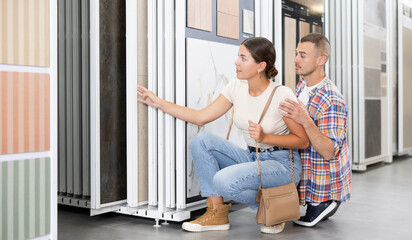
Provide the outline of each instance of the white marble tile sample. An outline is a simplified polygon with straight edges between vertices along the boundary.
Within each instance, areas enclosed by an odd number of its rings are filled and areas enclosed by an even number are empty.
[[[220,43],[196,39],[187,38],[186,65],[186,71],[187,75],[186,82],[186,105],[191,108],[200,110],[208,105],[217,98],[225,86],[232,80],[236,80],[236,75],[234,62],[236,61],[239,47],[234,45]],[[187,198],[194,197],[200,195],[200,189],[197,175],[194,167],[190,150],[190,145],[191,141],[198,132],[203,131],[212,133],[225,139],[231,118],[231,111],[229,111],[218,119],[200,128],[192,124],[187,124],[186,134],[187,148]],[[233,125],[230,137],[230,141],[242,147],[246,147],[241,131]]]
[[[250,34],[254,34],[254,16],[253,11],[245,9],[243,9],[243,32],[246,33]]]

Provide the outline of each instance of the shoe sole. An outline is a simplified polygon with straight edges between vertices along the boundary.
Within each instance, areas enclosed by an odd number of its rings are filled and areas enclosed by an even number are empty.
[[[336,203],[336,207],[328,214],[326,216],[323,220],[326,220],[334,215],[338,209],[340,205],[340,201],[339,203]]]
[[[311,222],[306,222],[298,220],[292,222],[298,225],[308,227],[313,227],[318,223],[324,219],[328,217],[328,215],[330,215],[335,210],[335,211],[336,213],[337,208],[335,209],[335,208],[337,204],[335,201],[334,201],[314,220]]]
[[[195,232],[214,231],[222,231],[229,230],[230,228],[230,224],[218,225],[209,225],[203,226],[199,224],[195,224],[188,222],[186,222],[182,224],[182,229],[183,229],[190,232]]]
[[[272,234],[276,234],[282,232],[284,230],[285,224],[286,223],[282,223],[282,226],[280,227],[275,227],[277,228],[271,227],[261,226],[260,230],[261,230],[262,233]]]

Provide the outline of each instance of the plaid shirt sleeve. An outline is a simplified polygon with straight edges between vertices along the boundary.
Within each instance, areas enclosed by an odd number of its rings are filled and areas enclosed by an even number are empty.
[[[336,98],[335,97],[330,100],[329,107],[324,110],[317,121],[317,125],[320,132],[327,136],[332,140],[334,147],[334,157],[338,154],[340,150],[340,146],[342,146],[342,142],[346,139],[346,121],[347,111],[342,99]]]

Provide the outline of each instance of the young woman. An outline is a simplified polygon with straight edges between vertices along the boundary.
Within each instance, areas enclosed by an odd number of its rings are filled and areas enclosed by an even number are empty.
[[[255,144],[258,144],[259,157],[261,164],[262,188],[268,188],[287,184],[291,182],[291,169],[288,149],[301,149],[309,147],[309,141],[303,128],[291,119],[282,116],[278,108],[280,102],[286,98],[297,100],[291,89],[283,86],[277,89],[269,108],[261,123],[257,123],[273,89],[277,84],[271,81],[277,74],[275,66],[276,54],[273,44],[265,38],[258,37],[246,39],[239,48],[238,57],[235,63],[237,78],[226,86],[216,100],[202,110],[191,109],[168,102],[159,98],[146,88],[138,86],[139,101],[182,120],[201,126],[217,119],[234,107],[234,123],[242,132],[248,148],[243,149],[222,138],[206,133],[200,133],[191,141],[191,151],[195,167],[200,180],[201,195],[207,198],[207,204],[208,208],[205,214],[193,221],[183,223],[182,228],[186,230],[195,232],[215,230],[226,230],[230,228],[228,216],[229,204],[223,204],[223,197],[247,204],[251,207],[256,209],[259,204],[255,201],[259,184]],[[301,162],[298,152],[294,150],[293,155],[295,178],[294,184],[298,184],[301,173]],[[282,231],[285,223],[273,226],[261,226],[261,231],[267,233],[277,233]]]

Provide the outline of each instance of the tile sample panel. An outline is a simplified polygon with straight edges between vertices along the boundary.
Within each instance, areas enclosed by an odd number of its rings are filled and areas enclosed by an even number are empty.
[[[217,35],[220,36],[235,39],[239,39],[239,0],[218,0],[217,5]]]
[[[0,154],[47,151],[50,150],[50,97],[49,74],[12,72],[6,72],[2,71],[0,75]]]
[[[20,160],[4,162],[0,162],[0,239],[31,239],[50,234],[51,205],[50,204],[51,197],[50,164],[50,158],[40,158],[36,159]]]
[[[294,60],[295,56],[296,46],[297,46],[296,37],[297,32],[296,25],[296,20],[292,18],[286,17],[284,17],[285,36],[285,40],[284,59],[285,71],[284,75],[285,77],[285,81],[284,85],[285,85],[289,87],[293,90],[295,90],[296,86],[296,76]]]
[[[127,198],[126,189],[126,37],[125,0],[100,0],[100,102],[100,133],[101,199],[101,204],[122,200]]]
[[[323,34],[323,28],[321,26],[313,25],[312,26],[312,32],[317,33]]]
[[[0,64],[39,66],[45,67],[50,65],[49,14],[49,0],[0,0]]]
[[[381,100],[365,100],[365,126],[367,126],[365,129],[365,158],[368,158],[381,155],[382,153],[382,145],[381,140],[382,142],[381,129],[382,126],[381,121]]]
[[[212,0],[187,0],[187,27],[208,31],[212,31]]]
[[[254,34],[254,15],[253,11],[248,10],[244,9],[243,10],[243,32],[246,33],[250,34]]]
[[[235,39],[239,39],[239,17],[219,12],[217,14],[217,35],[220,36]]]
[[[365,51],[364,58],[364,65],[366,66],[380,68],[382,60],[381,59],[381,40],[366,36],[364,36],[364,53]]]
[[[138,157],[138,202],[148,201],[148,129],[148,107],[144,104],[138,104],[138,150],[139,148]],[[147,34],[148,30],[147,23],[148,19],[147,8],[147,1],[138,1],[138,22],[137,49],[138,53],[137,60],[137,71],[138,76],[137,78],[138,84],[147,87],[148,85],[148,41]]]
[[[306,22],[299,21],[299,39],[300,39],[310,33],[310,24]]]
[[[232,80],[236,79],[235,67],[234,62],[236,59],[238,51],[238,46],[195,39],[187,38],[187,55],[186,59],[187,79],[186,91],[187,97],[187,106],[194,109],[201,109],[205,107],[218,97],[223,88]],[[192,124],[187,124],[187,180],[187,198],[198,196],[200,193],[199,183],[192,160],[190,149],[190,143],[193,138],[198,132],[203,131],[209,132],[225,138],[229,127],[229,123],[231,119],[231,110],[229,112],[213,122],[208,124],[201,128]],[[231,130],[230,141],[243,147],[246,147],[242,134],[234,125]]]
[[[239,14],[239,0],[217,0],[217,11],[220,12],[236,16],[240,15]]]
[[[411,80],[412,72],[412,50],[410,46],[412,39],[412,29],[403,27],[403,47],[404,45],[403,52],[403,87],[402,92],[403,90],[403,121],[404,135],[403,139],[404,143],[404,148],[412,148],[412,109],[411,105],[412,101],[412,78]]]

